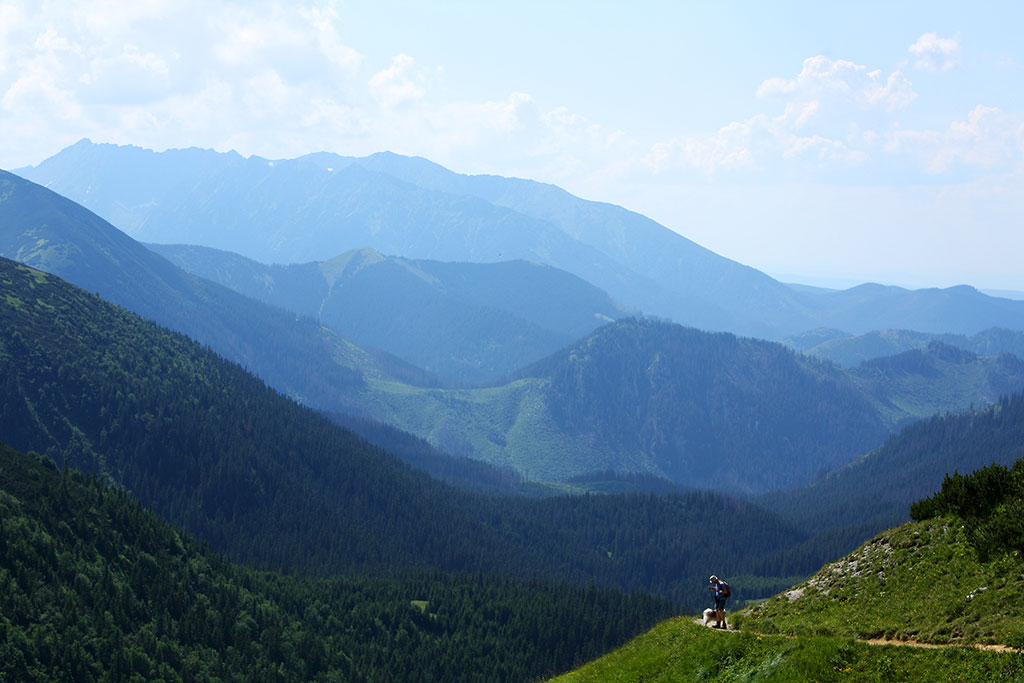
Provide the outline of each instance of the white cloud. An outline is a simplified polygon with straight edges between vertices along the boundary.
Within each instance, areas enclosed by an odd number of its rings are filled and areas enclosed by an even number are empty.
[[[1020,170],[1024,156],[1024,117],[1009,115],[997,108],[978,105],[968,113],[965,120],[951,122],[945,131],[927,130],[922,131],[904,130],[894,131],[886,145],[886,151],[895,154],[906,154],[915,157],[926,171],[933,174],[944,173],[959,165],[983,170],[1004,172]]]
[[[221,148],[225,139],[243,139],[254,144],[243,153],[287,152],[279,140],[295,141],[294,128],[310,135],[305,149],[338,119],[324,113],[364,109],[373,103],[360,70],[363,58],[339,39],[336,4],[329,1],[302,7],[274,1],[205,3],[200,0],[152,0],[128,3],[103,1],[74,3],[16,0],[0,4],[0,114],[6,133],[13,133],[0,152],[0,165],[13,166],[41,161],[40,144],[48,154],[57,151],[49,147],[86,136],[105,141],[125,141],[159,149],[190,144]],[[343,129],[352,131],[350,114]]]
[[[871,160],[869,149],[877,147],[877,127],[911,105],[916,96],[910,81],[897,70],[884,77],[881,70],[872,70],[848,60],[835,60],[820,55],[804,59],[800,73],[792,79],[777,77],[764,80],[755,94],[759,100],[782,103],[782,109],[776,113],[764,112],[723,126],[713,133],[698,133],[655,143],[643,157],[643,164],[655,174],[692,169],[709,179],[718,179],[724,174],[748,174],[754,172],[812,174],[823,168],[837,165],[845,169],[862,165]]]
[[[79,85],[68,85],[78,91],[79,100],[84,104],[145,104],[166,95],[170,84],[170,66],[164,58],[151,51],[143,52],[135,44],[125,44],[119,53],[97,55],[89,60],[87,67],[77,80]]]
[[[917,58],[914,64],[916,68],[932,71],[943,71],[951,69],[958,65],[959,61],[960,46],[958,38],[940,38],[933,31],[921,35],[907,50]]]
[[[411,56],[404,54],[399,54],[393,58],[390,66],[374,74],[368,83],[373,94],[381,103],[388,107],[393,107],[411,103],[422,98],[426,91],[417,81],[422,81],[422,74],[417,73],[414,67],[415,60]]]
[[[765,80],[757,90],[756,96],[761,99],[780,98],[799,101],[813,101],[826,102],[834,106],[856,105],[865,108],[880,108],[891,111],[907,107],[916,97],[911,84],[899,71],[895,71],[883,80],[881,70],[868,71],[867,67],[847,60],[835,60],[820,55],[804,59],[801,73],[792,79],[776,77]]]

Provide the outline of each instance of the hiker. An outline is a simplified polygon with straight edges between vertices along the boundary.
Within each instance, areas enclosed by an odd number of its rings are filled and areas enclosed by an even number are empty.
[[[708,590],[713,592],[717,622],[714,628],[727,628],[724,615],[725,605],[726,601],[731,595],[731,589],[727,582],[719,580],[716,575],[711,575],[709,581]]]

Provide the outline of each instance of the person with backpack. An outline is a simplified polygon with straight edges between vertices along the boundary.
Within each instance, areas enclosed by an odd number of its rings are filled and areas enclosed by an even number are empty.
[[[728,583],[718,579],[717,575],[711,575],[709,581],[708,590],[712,591],[714,598],[717,622],[714,628],[727,628],[724,615],[726,601],[731,595],[731,589]]]

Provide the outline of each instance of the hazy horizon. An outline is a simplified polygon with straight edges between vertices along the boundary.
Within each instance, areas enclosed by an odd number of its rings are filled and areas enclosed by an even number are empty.
[[[9,134],[0,158],[3,169],[35,165],[81,138],[157,149],[194,146],[285,159],[322,150],[355,157],[386,150],[428,158],[456,172],[522,177],[555,184],[585,199],[614,203],[652,218],[716,253],[781,278],[815,284],[875,281],[907,287],[946,287],[965,283],[986,290],[1024,291],[1024,275],[1017,256],[1024,247],[1024,51],[1015,34],[1023,11],[1012,2],[965,7],[957,3],[864,3],[855,8],[796,2],[742,8],[649,3],[635,9],[609,3],[523,3],[501,8],[454,1],[423,6],[392,2],[357,4],[338,2],[78,3],[74,6],[0,1],[0,118]]]

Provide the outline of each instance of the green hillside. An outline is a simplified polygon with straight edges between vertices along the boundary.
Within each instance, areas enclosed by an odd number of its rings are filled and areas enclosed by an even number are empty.
[[[829,564],[805,582],[732,618],[733,625],[743,630],[792,635],[827,635],[921,641],[931,643],[986,643],[1018,646],[1024,643],[1024,559],[1019,551],[1010,551],[982,564],[964,532],[963,521],[950,516],[909,523],[875,537],[841,560]]]
[[[620,649],[555,681],[788,681],[792,680],[855,681],[925,680],[1024,681],[1024,462],[1022,458],[1011,468],[994,465],[969,474],[948,476],[938,493],[913,505],[915,521],[878,535],[847,556],[822,568],[817,574],[777,596],[729,616],[730,626],[739,632],[717,632],[682,617],[666,622]]]
[[[910,509],[915,521],[879,535],[842,560],[828,565],[807,581],[733,619],[735,623],[749,630],[795,634],[813,633],[918,640],[935,643],[987,643],[1024,647],[1024,459],[1019,459],[1012,468],[992,464],[967,475],[954,474],[946,477],[939,492],[914,504]]]
[[[120,489],[73,471],[58,470],[48,458],[20,454],[0,444],[0,680],[21,682],[62,680],[263,681],[523,681],[566,669],[619,644],[672,611],[667,602],[639,595],[627,596],[608,590],[436,573],[388,578],[350,577],[310,580],[259,572],[230,563],[204,549],[195,539],[155,517]]]

